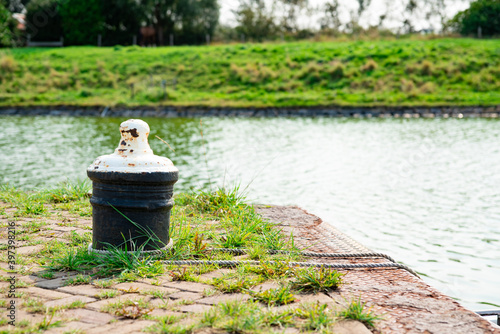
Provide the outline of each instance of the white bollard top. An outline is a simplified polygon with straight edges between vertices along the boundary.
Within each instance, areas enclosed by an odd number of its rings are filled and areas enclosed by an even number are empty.
[[[88,171],[111,172],[135,173],[154,172],[173,172],[178,170],[168,158],[154,155],[148,143],[148,138],[150,131],[149,125],[144,121],[137,119],[131,119],[124,122],[120,125],[121,138],[118,146],[113,154],[100,156],[88,167]]]

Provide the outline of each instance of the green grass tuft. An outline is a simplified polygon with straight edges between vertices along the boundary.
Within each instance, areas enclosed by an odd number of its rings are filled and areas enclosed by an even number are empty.
[[[290,286],[284,286],[274,289],[270,289],[260,292],[250,292],[250,295],[256,300],[266,304],[269,306],[275,305],[279,306],[289,304],[295,302],[296,300],[295,296],[290,292]]]
[[[327,304],[313,303],[315,304],[309,304],[303,305],[295,311],[296,315],[306,320],[304,327],[308,330],[312,330],[319,331],[327,330],[334,322],[334,317],[333,313],[329,310]]]
[[[338,314],[339,317],[347,319],[357,320],[372,328],[375,328],[375,322],[383,318],[372,313],[371,309],[366,310],[366,303],[361,302],[360,298],[357,299],[350,302],[346,309],[341,310]]]
[[[337,289],[342,283],[342,276],[345,275],[333,270],[323,267],[319,268],[310,267],[306,268],[300,268],[295,271],[295,279],[291,283],[293,288],[302,291],[310,291],[315,293],[323,291],[325,292]]]

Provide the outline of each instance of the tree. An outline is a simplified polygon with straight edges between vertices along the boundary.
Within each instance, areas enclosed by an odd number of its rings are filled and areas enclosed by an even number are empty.
[[[371,0],[357,0],[358,4],[358,17],[360,18],[363,13],[367,7],[368,8],[370,6]]]
[[[298,17],[301,11],[308,6],[308,0],[278,0],[278,2],[281,6],[281,10],[283,14],[281,18],[281,26],[286,32],[293,33],[297,32],[299,30],[298,23]]]
[[[379,30],[383,29],[384,22],[388,19],[391,19],[392,14],[393,10],[394,2],[390,0],[385,0],[384,3],[385,10],[384,11],[380,16],[379,14],[379,21],[377,25]]]
[[[481,29],[482,35],[487,36],[491,36],[500,35],[500,0],[477,0],[472,2],[469,9],[458,13],[456,15],[449,23],[452,28],[463,35],[477,35],[479,26]]]
[[[141,23],[145,18],[143,8],[137,0],[101,0],[100,2],[101,12],[103,16],[102,36],[103,36],[103,45],[114,45],[116,44],[127,45],[131,44],[133,40],[133,36],[138,34]]]
[[[31,1],[29,0],[7,0],[7,4],[6,6],[9,11],[13,13],[22,13],[28,3]]]
[[[167,37],[171,34],[175,35],[175,44],[198,44],[204,42],[206,34],[213,35],[219,18],[219,8],[217,0],[142,0],[142,4],[146,10],[145,11],[146,24],[154,26],[157,36],[157,40],[160,45],[164,45]]]
[[[320,26],[321,30],[332,30],[338,32],[340,28],[341,24],[339,12],[339,6],[338,0],[332,0],[332,1],[325,3],[323,8],[324,16],[320,20]]]
[[[432,17],[436,16],[439,18],[441,26],[441,31],[445,31],[444,30],[446,24],[447,12],[446,0],[425,0],[425,1],[428,5],[429,10],[426,14],[426,19],[430,21]]]
[[[413,33],[414,29],[412,19],[418,7],[418,3],[417,0],[408,0],[405,7],[405,12],[409,14],[406,16],[403,22],[403,27],[406,31],[408,33]]]
[[[30,34],[32,40],[37,41],[55,41],[60,39],[63,35],[60,15],[58,11],[58,0],[31,0],[26,7],[27,12],[26,17],[26,23],[27,33]]]
[[[177,16],[177,20],[174,25],[174,28],[177,38],[179,44],[203,44],[206,40],[206,35],[213,36],[216,27],[219,19],[219,8],[217,0],[186,0],[182,1],[179,1],[177,8],[178,12]]]
[[[0,46],[7,47],[13,46],[12,45],[13,41],[13,33],[12,35],[10,20],[11,22],[11,14],[9,10],[8,11],[3,0],[0,0]]]
[[[165,38],[163,36],[174,33],[174,24],[176,20],[177,12],[177,6],[178,0],[142,0],[142,5],[145,9],[146,24],[154,26],[157,36],[157,41],[159,45],[164,45]]]
[[[79,0],[62,0],[59,7],[65,40],[65,44],[74,45],[96,45],[98,34],[102,33],[104,22],[104,17],[102,11],[100,0],[87,0],[83,1]]]
[[[276,34],[277,30],[275,23],[275,17],[273,11],[267,8],[264,0],[241,0],[239,7],[236,11],[234,11],[238,25],[236,29],[240,35],[241,34],[249,38],[259,41],[272,37]]]

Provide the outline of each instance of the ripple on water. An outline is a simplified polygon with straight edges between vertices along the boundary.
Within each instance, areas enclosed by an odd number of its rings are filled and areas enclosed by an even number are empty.
[[[321,118],[315,119],[296,118],[252,119],[203,119],[203,141],[200,135],[200,119],[146,119],[151,128],[150,143],[156,154],[168,156],[180,170],[180,179],[176,186],[177,191],[206,186],[210,182],[221,185],[241,184],[250,199],[262,203],[298,205],[318,215],[372,249],[387,253],[424,274],[429,283],[475,310],[491,308],[486,302],[500,305],[500,257],[500,127],[497,120],[474,119],[362,120]],[[0,182],[27,188],[52,185],[60,180],[86,178],[85,168],[99,155],[112,153],[120,138],[118,127],[123,119],[101,118],[0,117],[4,126],[0,138],[5,154],[0,155]],[[154,138],[155,134],[168,142],[175,152]]]

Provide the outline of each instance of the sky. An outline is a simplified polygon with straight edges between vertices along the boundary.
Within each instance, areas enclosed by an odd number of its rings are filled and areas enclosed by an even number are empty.
[[[372,0],[370,5],[365,11],[360,19],[360,24],[365,27],[369,25],[377,25],[380,15],[384,14],[390,7],[390,15],[384,23],[384,26],[391,29],[396,29],[402,26],[402,22],[405,16],[404,9],[406,1],[398,0]],[[220,14],[220,23],[231,26],[236,26],[235,16],[232,11],[238,9],[239,0],[218,0],[221,7]],[[440,28],[439,19],[435,18],[430,22],[426,20],[424,11],[420,9],[412,18],[416,29],[434,28],[437,32]],[[457,12],[468,8],[470,0],[444,0],[446,7],[446,16],[451,19]],[[354,0],[338,0],[341,7],[340,13],[341,21],[344,23],[350,19],[350,12],[357,12],[358,2]],[[305,28],[319,28],[318,20],[321,16],[321,12],[314,14],[303,13],[299,20],[300,25]],[[328,0],[309,0],[310,6],[320,9]],[[273,0],[265,0],[270,4]],[[423,3],[421,0],[418,2]]]

